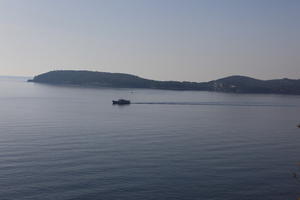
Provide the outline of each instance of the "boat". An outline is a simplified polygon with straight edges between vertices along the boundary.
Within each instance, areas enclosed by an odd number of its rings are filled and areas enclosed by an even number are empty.
[[[300,124],[296,127],[300,128]]]
[[[116,101],[114,100],[112,101],[113,105],[129,105],[131,102],[128,100],[122,99],[120,99]]]

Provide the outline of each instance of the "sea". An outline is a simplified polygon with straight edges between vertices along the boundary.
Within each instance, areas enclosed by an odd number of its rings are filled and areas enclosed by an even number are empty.
[[[26,82],[27,78],[4,77],[0,79],[0,200],[160,200],[289,200],[300,198],[300,130],[297,126],[300,122],[300,96],[267,94],[237,94],[195,91],[178,91],[143,89],[122,89],[51,85]],[[112,105],[112,101],[120,98],[129,99],[133,104],[125,106]]]

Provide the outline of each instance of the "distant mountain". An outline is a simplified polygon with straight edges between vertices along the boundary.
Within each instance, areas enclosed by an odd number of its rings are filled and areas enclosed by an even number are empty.
[[[163,81],[159,81],[147,79],[132,75],[129,74],[101,72],[83,71],[62,70],[60,71],[52,71],[34,77],[30,82],[53,84],[65,84],[91,86],[109,87],[120,88],[145,88],[158,89],[181,90],[214,91],[236,93],[266,93],[289,94],[300,94],[300,80],[285,79],[267,80],[260,80],[244,76],[232,76],[208,82],[195,82]]]

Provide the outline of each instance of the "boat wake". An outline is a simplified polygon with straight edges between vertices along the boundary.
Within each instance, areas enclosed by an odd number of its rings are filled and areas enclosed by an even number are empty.
[[[150,105],[186,105],[205,106],[239,106],[258,107],[299,107],[299,104],[298,106],[296,105],[278,104],[259,103],[245,102],[132,102],[131,104]]]

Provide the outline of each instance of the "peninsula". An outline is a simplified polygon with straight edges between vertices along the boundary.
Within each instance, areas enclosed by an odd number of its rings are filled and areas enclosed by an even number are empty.
[[[146,79],[133,75],[121,73],[95,72],[91,71],[58,70],[60,71],[53,71],[35,76],[32,80],[28,80],[29,82],[64,85],[68,84],[70,85],[93,86],[103,87],[124,88],[142,88],[155,89],[178,90],[214,91],[236,93],[245,93],[288,94],[295,94],[300,95],[300,79],[288,79],[260,80],[245,76],[232,76],[207,82],[169,81],[159,81]]]

